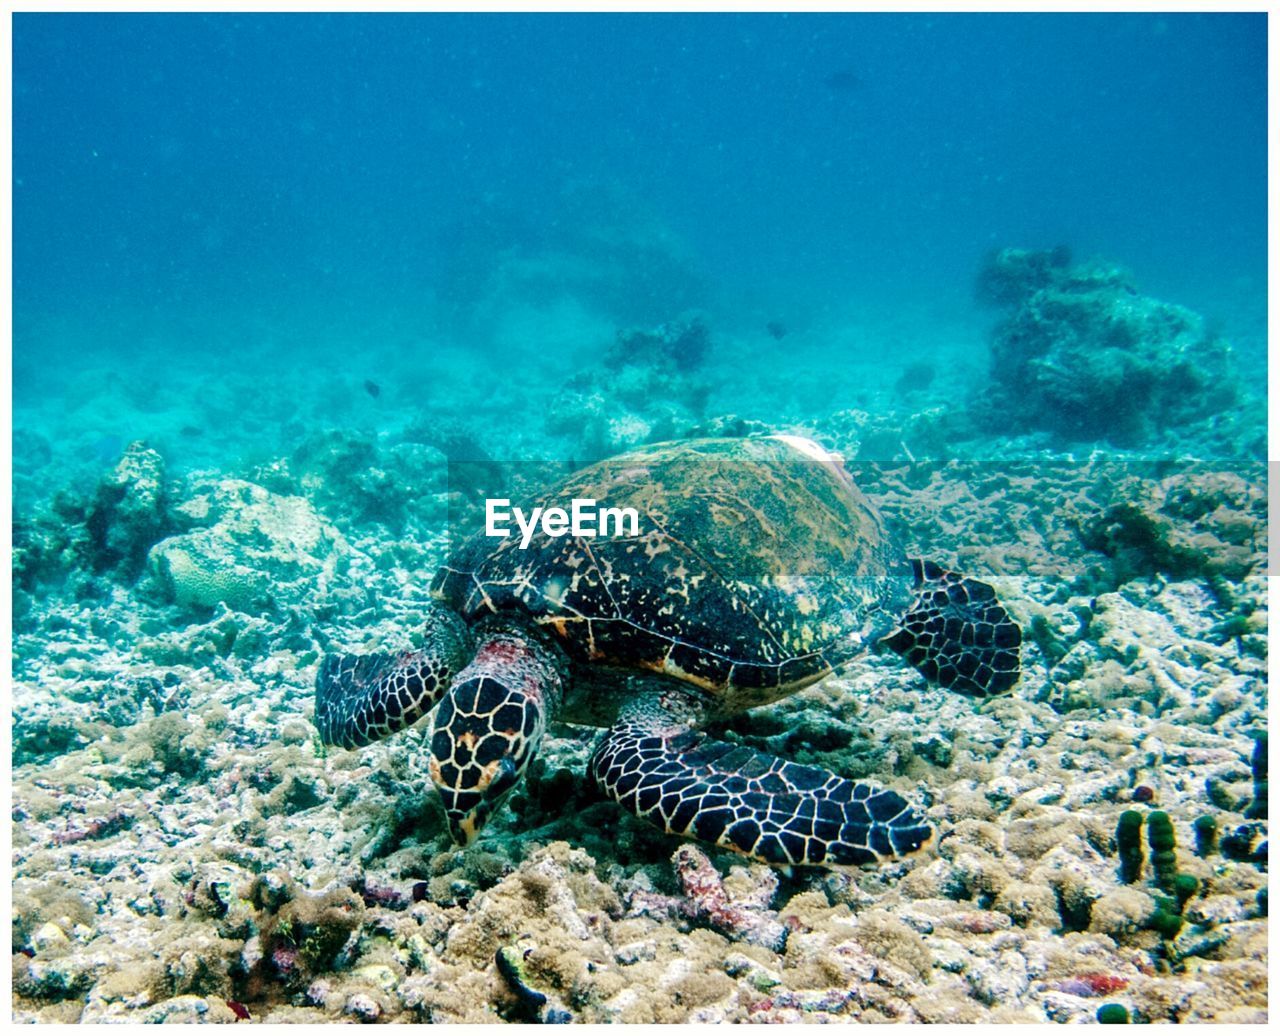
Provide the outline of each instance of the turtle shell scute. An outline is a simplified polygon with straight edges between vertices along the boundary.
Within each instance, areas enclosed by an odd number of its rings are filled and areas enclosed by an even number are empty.
[[[657,671],[733,700],[741,709],[773,700],[812,682],[859,653],[890,628],[909,601],[912,571],[879,515],[838,461],[817,457],[780,438],[693,441],[652,446],[589,466],[525,506],[568,506],[573,498],[595,499],[599,507],[633,508],[640,518],[636,536],[550,537],[538,532],[525,550],[516,536],[497,539],[476,535],[457,551],[436,576],[432,592],[471,623],[493,613],[520,611],[557,638],[576,662]]]

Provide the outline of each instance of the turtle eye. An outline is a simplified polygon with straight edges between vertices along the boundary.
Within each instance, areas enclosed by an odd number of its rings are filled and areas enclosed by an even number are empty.
[[[505,795],[519,780],[521,769],[510,755],[504,757],[499,761],[497,769],[485,791],[488,796],[492,797]]]

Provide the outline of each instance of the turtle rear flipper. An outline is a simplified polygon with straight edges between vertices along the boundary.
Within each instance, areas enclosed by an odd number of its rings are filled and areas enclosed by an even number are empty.
[[[394,654],[383,653],[326,655],[317,672],[315,722],[324,743],[350,748],[366,745],[412,725],[429,712],[446,692],[454,675],[465,665],[472,651],[470,636],[458,617],[440,611],[429,616],[422,649]]]
[[[902,796],[876,786],[843,778],[821,768],[791,763],[747,747],[721,742],[657,714],[633,714],[612,727],[591,759],[589,771],[598,788],[635,814],[672,834],[694,838],[784,868],[794,865],[852,866],[900,857],[921,848],[931,837],[931,829]]]
[[[930,681],[961,693],[981,697],[1003,694],[1010,691],[1020,677],[1021,632],[988,584],[945,570],[931,562],[911,558],[918,593],[913,605],[897,629],[882,642],[899,654]]]

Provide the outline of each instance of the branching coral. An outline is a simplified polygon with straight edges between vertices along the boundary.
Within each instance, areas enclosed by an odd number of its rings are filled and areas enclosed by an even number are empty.
[[[703,917],[714,926],[730,936],[773,949],[781,949],[786,939],[786,929],[769,906],[777,889],[777,878],[774,872],[763,867],[755,868],[756,880],[747,892],[732,895],[726,888],[725,881],[704,853],[692,845],[686,844],[677,849],[672,859],[684,893],[692,907],[694,916]]]
[[[1126,272],[1099,262],[1070,266],[1064,253],[1031,253],[1007,249],[990,260],[979,283],[986,300],[1011,308],[1011,313],[996,329],[992,343],[991,385],[983,397],[989,422],[1009,431],[1045,430],[1069,441],[1107,440],[1124,446],[1148,441],[1167,428],[1223,412],[1234,403],[1240,391],[1232,373],[1229,347],[1214,336],[1197,313],[1138,294]]]

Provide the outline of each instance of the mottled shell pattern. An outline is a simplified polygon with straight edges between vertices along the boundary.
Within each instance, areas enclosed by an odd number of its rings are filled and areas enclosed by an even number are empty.
[[[699,689],[719,712],[734,712],[773,701],[806,686],[857,655],[890,630],[910,602],[912,568],[875,511],[836,456],[805,438],[777,436],[765,438],[704,440],[650,446],[584,468],[531,504],[567,507],[573,498],[591,498],[601,506],[634,508],[639,516],[638,536],[581,537],[536,535],[525,550],[516,535],[501,540],[477,534],[437,574],[432,593],[471,623],[493,613],[521,612],[558,640],[575,663],[661,673]]]

